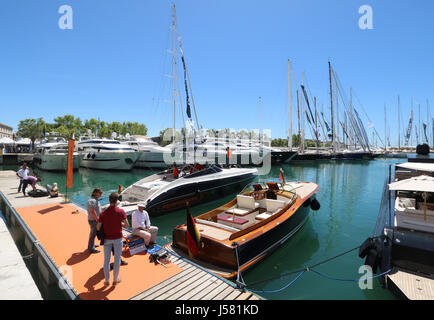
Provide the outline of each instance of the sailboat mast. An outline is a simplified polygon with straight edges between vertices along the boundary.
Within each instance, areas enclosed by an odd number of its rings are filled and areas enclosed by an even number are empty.
[[[398,149],[400,152],[400,133],[401,135],[400,126],[400,97],[398,94]]]
[[[291,66],[289,58],[288,61],[288,107],[289,125],[288,144],[289,151],[290,150],[292,150],[292,111],[291,98],[292,100],[291,91]]]
[[[333,102],[333,90],[332,73],[332,69],[330,61],[328,62],[329,66],[329,73],[330,91],[331,109],[331,120],[332,138],[332,149],[334,153],[335,151],[335,136],[334,121]]]
[[[356,147],[356,140],[354,128],[351,124],[354,122],[352,122],[353,116],[353,112],[352,95],[352,87],[350,87],[350,108],[349,123],[351,127],[351,129],[349,130],[351,133],[351,135],[353,142],[354,147]]]
[[[301,137],[301,147],[302,153],[304,153],[305,147],[305,133],[304,128],[305,122],[304,117],[305,119],[304,101],[304,99],[301,99],[301,132],[302,130]],[[302,84],[304,87],[304,72],[302,72]]]
[[[339,150],[339,140],[340,136],[339,131],[340,133],[340,128],[339,123],[340,125],[339,118],[339,108],[338,97],[338,93],[337,82],[336,85],[335,95],[336,103],[336,108],[337,126],[337,150]],[[337,79],[336,71],[335,73],[334,71],[335,79]]]
[[[386,134],[387,130],[386,115],[386,104],[384,104],[384,138],[385,138],[384,142],[385,152],[387,151],[387,144],[386,140],[387,142]]]
[[[318,128],[318,118],[316,97],[314,97],[315,116],[315,136],[316,140],[317,154],[319,151],[319,145]]]
[[[419,132],[418,136],[417,143],[418,144],[422,143],[423,139],[422,140],[421,122],[420,105],[419,103],[418,105],[418,109],[419,125]]]
[[[172,4],[172,13],[173,22],[172,20],[173,40],[173,57],[172,61],[173,67],[173,115],[173,122],[172,141],[174,144],[175,140],[175,121],[176,103],[175,99],[176,93],[176,76],[175,78],[176,70],[176,55],[175,51],[176,47],[176,38],[175,21],[176,17],[175,4]]]
[[[298,121],[298,130],[299,146],[299,151],[301,151],[301,129],[300,114],[300,110],[299,97],[299,93],[297,88],[297,105]]]

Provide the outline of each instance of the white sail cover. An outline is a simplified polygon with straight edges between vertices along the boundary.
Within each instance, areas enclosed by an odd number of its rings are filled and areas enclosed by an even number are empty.
[[[408,169],[420,171],[430,172],[434,172],[434,163],[420,163],[412,162],[408,162],[406,163],[405,163],[397,165],[398,167]]]
[[[392,190],[406,191],[429,192],[434,192],[434,177],[429,176],[425,175],[414,177],[396,182],[389,184],[389,189]]]

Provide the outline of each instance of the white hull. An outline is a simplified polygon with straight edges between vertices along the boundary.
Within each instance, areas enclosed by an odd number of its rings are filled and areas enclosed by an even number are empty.
[[[140,157],[141,153],[137,152],[86,152],[82,154],[81,167],[104,170],[131,170],[134,166],[139,157]]]
[[[165,168],[170,167],[164,161],[164,153],[162,152],[149,152],[143,151],[140,157],[135,164],[135,167],[144,168]]]
[[[44,170],[53,171],[66,171],[67,167],[67,154],[46,154],[44,155],[36,155],[33,161],[37,168]],[[75,170],[79,168],[80,164],[81,156],[76,153],[73,158],[73,169]]]

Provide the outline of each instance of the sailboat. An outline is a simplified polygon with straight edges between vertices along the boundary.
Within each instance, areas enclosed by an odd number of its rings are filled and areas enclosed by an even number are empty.
[[[137,203],[146,203],[146,209],[149,214],[153,216],[159,215],[184,208],[188,205],[192,206],[205,202],[233,193],[240,192],[244,187],[252,182],[258,176],[258,170],[255,168],[221,168],[215,165],[201,165],[195,161],[196,145],[196,135],[191,115],[187,70],[181,41],[179,41],[181,56],[184,72],[186,103],[186,112],[193,136],[192,142],[193,162],[192,164],[185,163],[177,166],[176,163],[173,167],[161,172],[139,180],[121,192],[121,205],[127,213],[135,210]],[[173,148],[175,153],[185,153],[185,143],[179,144],[174,143],[171,147]],[[173,3],[172,7],[173,13],[173,37],[175,40],[175,6]],[[175,64],[175,59],[176,49],[174,40],[173,54],[174,56],[173,61]],[[176,93],[174,92],[173,100],[175,109],[175,97]],[[175,80],[175,68],[173,76]],[[176,148],[184,148],[180,150]]]

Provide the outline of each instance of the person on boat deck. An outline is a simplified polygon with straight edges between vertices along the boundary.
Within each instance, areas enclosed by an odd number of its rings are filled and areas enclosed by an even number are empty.
[[[23,182],[22,191],[24,196],[26,196],[26,195],[25,191],[28,185],[32,185],[31,186],[34,192],[35,190],[36,192],[36,183],[40,181],[41,181],[41,179],[36,177],[35,175],[31,176],[25,176],[27,177],[23,178]]]
[[[119,273],[121,262],[121,255],[123,242],[122,239],[122,227],[129,228],[129,225],[125,211],[117,207],[117,203],[119,195],[116,193],[111,193],[109,197],[110,206],[100,214],[97,226],[97,230],[100,230],[102,225],[104,225],[104,232],[105,236],[104,245],[104,267],[105,285],[109,285],[110,273],[110,259],[112,247],[114,250],[114,264],[113,268],[114,272],[114,285],[122,281],[119,277]]]
[[[137,210],[133,212],[132,217],[132,234],[143,238],[146,246],[150,245],[155,244],[158,231],[158,227],[154,226],[151,226],[149,215],[147,211],[145,210],[146,204],[140,203]]]
[[[18,193],[21,192],[22,184],[23,186],[23,179],[29,175],[29,170],[26,163],[24,162],[23,164],[16,174],[20,179],[20,183],[18,189]]]

